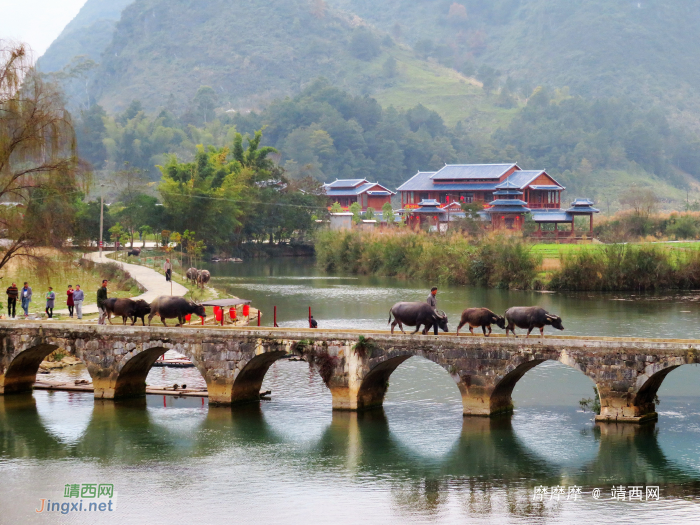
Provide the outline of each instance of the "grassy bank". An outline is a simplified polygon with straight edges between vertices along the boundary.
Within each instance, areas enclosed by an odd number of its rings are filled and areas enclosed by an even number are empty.
[[[650,243],[605,245],[599,244],[567,245],[532,244],[516,236],[493,235],[480,239],[471,239],[460,234],[432,235],[421,232],[395,232],[373,233],[324,231],[318,234],[316,240],[317,263],[323,271],[422,279],[433,282],[517,289],[555,289],[564,290],[633,291],[700,288],[700,251],[694,243]]]
[[[537,275],[541,262],[541,257],[530,250],[530,246],[518,238],[506,236],[492,236],[478,241],[456,234],[444,236],[432,235],[421,232],[380,233],[336,232],[325,231],[318,234],[316,245],[317,262],[321,269],[330,272],[335,271],[359,274],[392,276],[423,279],[433,282],[477,285],[493,287],[526,289],[542,287],[543,283],[538,280]]]
[[[52,286],[56,295],[56,310],[66,309],[66,289],[69,284],[75,286],[79,284],[85,293],[85,305],[96,303],[96,293],[101,284],[102,279],[110,279],[110,297],[129,297],[141,293],[137,284],[128,273],[120,270],[116,264],[97,265],[93,262],[82,259],[82,253],[74,252],[62,252],[50,249],[36,250],[31,258],[15,258],[5,265],[0,282],[4,286],[3,291],[14,282],[21,288],[24,282],[28,282],[33,292],[33,298],[29,309],[30,313],[43,312],[45,307],[44,295],[48,292],[48,287]],[[6,313],[7,303],[5,294],[0,302],[2,312]],[[18,303],[18,310],[22,309]]]

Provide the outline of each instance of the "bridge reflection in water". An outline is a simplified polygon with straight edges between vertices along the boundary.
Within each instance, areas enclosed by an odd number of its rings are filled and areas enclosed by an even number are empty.
[[[233,407],[201,406],[201,400],[169,398],[164,409],[162,397],[151,396],[118,401],[95,400],[88,394],[55,392],[0,396],[0,473],[6,488],[0,492],[0,506],[13,512],[31,494],[33,505],[37,483],[52,490],[71,480],[93,480],[107,475],[120,491],[120,513],[137,520],[140,511],[157,509],[163,520],[187,521],[211,507],[224,508],[240,517],[272,522],[281,511],[308,518],[327,511],[335,522],[343,522],[341,508],[364,509],[376,518],[400,515],[399,521],[440,518],[457,513],[461,519],[482,517],[551,518],[561,522],[572,512],[576,522],[586,510],[600,517],[602,503],[593,503],[589,492],[594,486],[609,490],[612,485],[662,485],[664,498],[696,497],[700,492],[700,476],[696,463],[673,460],[681,449],[691,456],[697,453],[696,433],[683,430],[683,441],[662,441],[697,422],[691,415],[681,423],[665,418],[660,433],[654,423],[640,425],[591,423],[591,417],[570,408],[523,405],[523,397],[513,418],[460,418],[459,391],[441,367],[413,359],[394,375],[385,408],[364,412],[332,411],[330,393],[316,373],[310,373],[307,363],[280,362],[268,374],[267,386],[273,390],[273,402]],[[564,507],[532,502],[534,486],[580,486],[588,493],[584,505]],[[174,501],[187,501],[192,510],[181,509]],[[285,493],[285,511],[275,501]],[[543,393],[557,386],[550,382],[539,389]],[[617,507],[610,510],[625,515],[631,510]],[[665,411],[677,405],[662,399]],[[585,381],[580,386],[585,394],[590,390]]]

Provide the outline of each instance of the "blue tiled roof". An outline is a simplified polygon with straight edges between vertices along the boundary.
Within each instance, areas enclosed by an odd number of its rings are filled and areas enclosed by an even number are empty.
[[[529,188],[536,190],[545,190],[554,191],[564,189],[563,187],[556,185],[533,185]]]
[[[422,207],[435,206],[440,206],[440,204],[437,200],[433,199],[424,199],[418,203],[418,206]]]
[[[433,174],[432,180],[436,181],[447,180],[475,179],[482,180],[498,180],[508,171],[514,167],[518,168],[516,164],[456,164],[454,165],[447,165]]]
[[[527,206],[527,202],[517,199],[497,199],[488,204],[492,206]]]
[[[599,213],[600,210],[597,209],[590,206],[575,206],[566,210],[567,212],[572,213],[577,213],[590,214]]]
[[[501,189],[506,190],[521,189],[519,185],[513,180],[515,174],[513,174],[504,181],[496,186],[496,189],[501,190]]]
[[[530,212],[530,209],[524,206],[494,206],[485,211],[490,214],[507,213],[526,213]]]
[[[377,196],[387,196],[394,195],[395,193],[388,190],[384,191],[367,191],[368,195]]]
[[[335,189],[347,189],[354,188],[359,185],[363,183],[369,182],[365,179],[344,179],[342,180],[337,180],[331,183],[325,185],[325,187]]]
[[[433,189],[433,184],[430,178],[435,172],[420,172],[420,171],[410,179],[400,186],[397,191],[425,191]]]
[[[365,180],[361,179],[362,184],[356,187],[341,187],[339,188],[331,187],[332,185],[342,181],[336,181],[335,183],[324,185],[326,195],[339,197],[340,196],[356,196],[368,191],[369,189],[378,185],[384,190],[377,190],[367,193],[374,195],[393,195],[394,193],[377,183],[372,183]]]
[[[563,210],[557,210],[553,211],[536,211],[532,212],[532,217],[535,222],[569,222],[573,221],[573,216],[569,214]]]

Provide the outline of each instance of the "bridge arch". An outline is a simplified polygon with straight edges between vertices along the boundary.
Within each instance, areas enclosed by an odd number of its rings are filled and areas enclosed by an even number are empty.
[[[26,392],[31,392],[34,384],[36,381],[36,376],[42,361],[53,352],[61,347],[61,345],[50,343],[40,343],[24,349],[19,349],[11,353],[7,352],[5,358],[6,363],[0,363],[0,394],[8,394]]]
[[[287,355],[287,351],[277,349],[253,356],[235,375],[231,391],[231,402],[234,404],[239,404],[259,401],[261,387],[265,376],[270,368],[277,360],[281,359]]]

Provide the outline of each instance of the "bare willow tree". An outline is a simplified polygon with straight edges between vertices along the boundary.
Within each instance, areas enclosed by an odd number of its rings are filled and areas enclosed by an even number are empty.
[[[43,80],[33,67],[30,51],[24,45],[0,40],[0,269],[14,257],[32,256],[32,249],[38,246],[62,246],[72,232],[74,206],[81,171],[77,156],[75,135],[70,116],[64,107],[61,94],[56,86]]]

